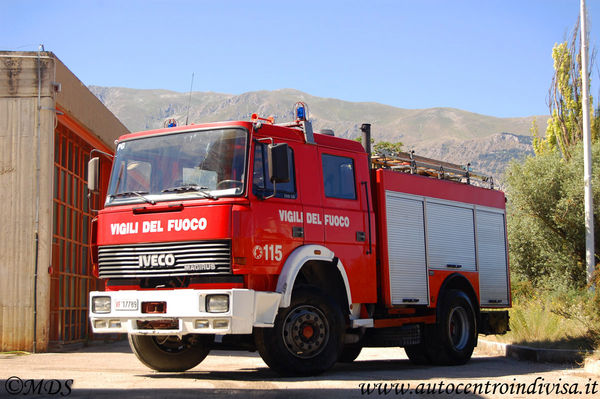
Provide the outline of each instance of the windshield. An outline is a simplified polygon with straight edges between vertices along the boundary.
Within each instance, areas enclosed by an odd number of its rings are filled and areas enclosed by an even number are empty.
[[[247,132],[239,127],[211,130],[204,130],[147,137],[125,141],[118,144],[110,181],[106,205],[112,205],[128,202],[153,202],[180,198],[216,198],[222,196],[240,195],[244,192],[245,170],[247,147]]]

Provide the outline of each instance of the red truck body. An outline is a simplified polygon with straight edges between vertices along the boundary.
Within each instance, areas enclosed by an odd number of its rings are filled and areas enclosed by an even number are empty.
[[[106,279],[106,291],[90,293],[90,318],[95,333],[127,332],[133,349],[142,362],[158,371],[177,371],[194,367],[218,344],[259,351],[269,366],[283,374],[317,374],[329,368],[337,361],[352,361],[364,346],[404,346],[414,363],[458,364],[468,360],[477,341],[477,333],[503,333],[508,327],[507,312],[485,310],[510,306],[504,194],[497,190],[387,169],[372,169],[369,156],[359,142],[312,132],[311,124],[302,118],[291,124],[276,125],[256,117],[252,122],[224,122],[171,128],[131,134],[119,138],[106,204],[92,225],[94,264],[100,278]]]

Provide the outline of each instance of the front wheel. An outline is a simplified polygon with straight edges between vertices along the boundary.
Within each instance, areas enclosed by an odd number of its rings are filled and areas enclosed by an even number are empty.
[[[257,348],[262,358],[268,366],[280,374],[285,375],[317,375],[332,367],[336,362],[342,349],[344,321],[340,308],[336,302],[319,290],[313,287],[305,286],[295,290],[290,306],[278,312],[273,328],[258,328],[255,332],[255,340]]]
[[[354,344],[356,345],[345,345],[339,357],[338,361],[342,363],[350,363],[354,361],[360,354],[362,350],[362,346],[358,345]]]
[[[137,358],[146,366],[157,371],[164,372],[178,372],[185,371],[194,367],[204,360],[210,351],[210,341],[214,338],[210,335],[186,335],[181,338],[174,336],[160,336],[138,335],[130,334],[128,337],[130,346]]]

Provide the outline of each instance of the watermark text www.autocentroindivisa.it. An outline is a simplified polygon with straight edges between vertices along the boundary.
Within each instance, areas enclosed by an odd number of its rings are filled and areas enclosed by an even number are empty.
[[[51,396],[68,396],[72,393],[73,379],[67,379],[63,380],[57,379],[26,379],[15,376],[12,376],[4,381],[3,388],[8,395],[31,396],[43,395],[44,397]]]
[[[515,377],[512,382],[499,382],[487,381],[468,383],[458,383],[441,381],[433,382],[422,382],[417,384],[394,382],[367,382],[359,383],[358,386],[362,395],[430,395],[434,394],[447,395],[511,395],[539,395],[543,396],[558,395],[594,395],[600,393],[600,384],[590,378],[584,383],[562,381],[562,377],[555,381],[547,381],[542,377],[537,377],[534,382],[526,383],[518,382]]]

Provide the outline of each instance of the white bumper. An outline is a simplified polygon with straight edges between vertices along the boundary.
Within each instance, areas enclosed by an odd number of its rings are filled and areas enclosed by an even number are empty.
[[[276,316],[281,298],[281,294],[273,292],[262,292],[244,289],[201,290],[183,289],[181,290],[130,291],[91,292],[89,299],[90,319],[94,333],[121,333],[155,335],[216,334],[251,334],[253,327],[272,327]],[[229,295],[229,308],[227,312],[219,313],[211,313],[206,310],[206,295]],[[110,311],[102,313],[94,313],[93,297],[110,297]],[[143,313],[143,302],[164,302],[166,306],[164,313]],[[117,302],[129,304],[128,310],[117,310]],[[160,327],[159,321],[166,322]],[[154,324],[147,321],[156,321]]]

